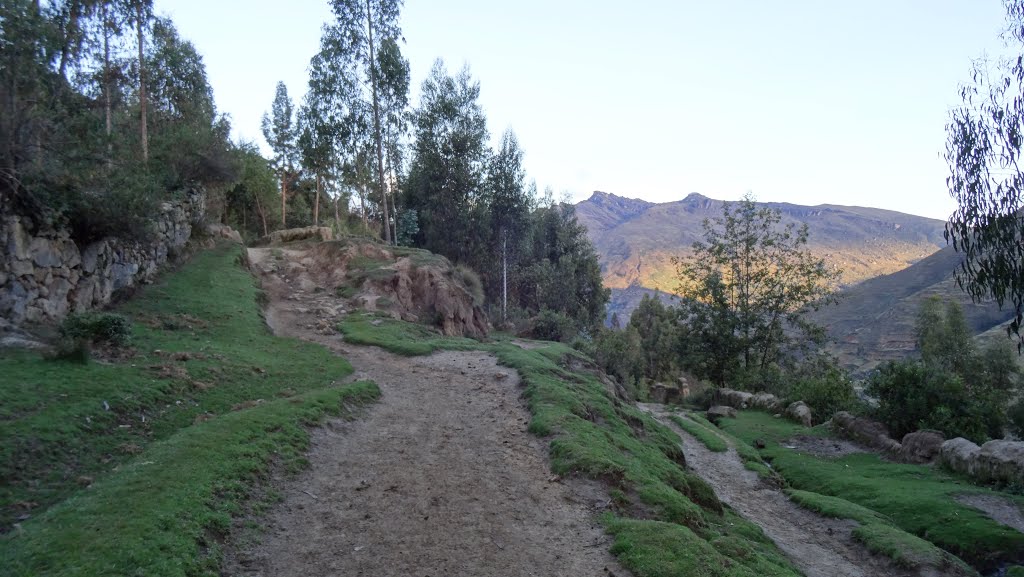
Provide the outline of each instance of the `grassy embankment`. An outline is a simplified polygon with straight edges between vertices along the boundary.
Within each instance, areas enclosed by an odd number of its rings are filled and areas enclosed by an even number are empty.
[[[261,507],[275,496],[270,492],[254,503],[250,493],[273,466],[292,471],[302,467],[309,437],[306,428],[328,415],[343,415],[380,395],[374,383],[338,384],[352,369],[348,363],[319,346],[269,335],[259,314],[258,291],[250,274],[240,266],[237,247],[223,247],[201,254],[118,309],[133,320],[133,352],[116,361],[81,364],[43,359],[36,353],[0,351],[0,370],[5,385],[0,388],[0,522],[6,532],[0,539],[3,574],[15,576],[72,575],[217,575],[221,540],[242,507]]]
[[[899,464],[887,461],[874,454],[858,453],[835,458],[820,457],[785,448],[784,441],[800,435],[828,437],[831,432],[821,426],[808,429],[759,411],[741,411],[736,419],[722,419],[720,426],[749,451],[754,440],[762,440],[766,447],[758,452],[788,484],[790,496],[795,502],[829,516],[854,519],[862,524],[855,534],[870,547],[909,565],[937,559],[933,544],[958,556],[977,568],[987,570],[1006,562],[1020,562],[1024,557],[1024,534],[996,522],[974,509],[956,501],[955,496],[969,493],[998,495],[1024,505],[1024,497],[984,489],[929,466]]]
[[[532,416],[529,431],[549,440],[553,472],[562,475],[576,474],[604,481],[609,486],[616,513],[605,516],[606,528],[616,537],[613,551],[637,577],[680,575],[709,576],[778,576],[799,574],[759,529],[720,504],[710,487],[682,466],[683,457],[675,434],[632,406],[615,399],[594,374],[566,369],[566,360],[589,363],[569,347],[551,342],[530,351],[500,338],[488,343],[444,337],[425,327],[364,314],[349,315],[339,327],[349,342],[379,346],[402,355],[420,355],[443,349],[486,350],[496,355],[502,365],[516,369],[523,379],[525,397]]]

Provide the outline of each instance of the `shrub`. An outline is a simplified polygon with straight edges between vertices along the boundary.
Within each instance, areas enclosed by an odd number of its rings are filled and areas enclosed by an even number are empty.
[[[105,342],[117,346],[125,346],[130,343],[131,333],[131,322],[125,317],[117,314],[88,312],[90,313],[71,314],[64,320],[60,328],[61,336],[68,341],[77,342],[96,343]]]
[[[855,409],[859,402],[851,382],[843,370],[829,360],[820,360],[815,363],[808,363],[801,374],[795,375],[793,380],[784,388],[783,395],[789,402],[802,400],[811,408],[816,423],[827,421],[838,411]]]
[[[577,333],[574,321],[566,315],[562,313],[549,310],[542,310],[533,320],[533,325],[529,335],[536,339],[563,342],[567,342]]]
[[[604,329],[599,331],[594,342],[594,357],[596,361],[606,373],[618,379],[621,384],[628,387],[632,387],[644,377],[644,362],[641,351],[641,341],[636,329],[631,326],[623,330]]]
[[[958,375],[928,367],[917,361],[888,362],[869,378],[865,392],[879,400],[873,415],[887,425],[895,439],[924,427],[940,430],[948,437],[961,436],[979,443],[991,437],[1001,437],[1006,417],[1002,404],[1005,397],[988,391],[968,389]]]

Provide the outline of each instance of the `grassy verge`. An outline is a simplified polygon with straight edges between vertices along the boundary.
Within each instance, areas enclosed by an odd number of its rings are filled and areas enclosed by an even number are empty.
[[[690,418],[686,418],[675,415],[671,415],[670,420],[686,432],[700,441],[709,450],[715,452],[726,452],[729,447],[728,443],[717,434],[703,425]]]
[[[997,494],[1024,504],[1024,498],[980,489],[931,467],[888,462],[873,454],[861,453],[835,458],[818,457],[785,448],[781,442],[798,435],[828,436],[829,432],[820,426],[809,430],[756,411],[740,412],[738,419],[724,419],[721,424],[724,430],[748,445],[758,438],[766,444],[760,453],[792,488],[818,494],[818,498],[803,496],[794,500],[823,513],[868,521],[858,535],[870,546],[885,551],[884,543],[895,543],[921,554],[925,547],[882,527],[896,527],[954,554],[980,569],[987,570],[1007,561],[1017,562],[1024,557],[1024,534],[997,523],[973,508],[958,503],[954,498],[957,494],[972,493]],[[848,503],[841,507],[837,505],[838,499]]]
[[[133,319],[134,350],[112,361],[77,364],[49,360],[24,352],[0,352],[0,374],[5,374],[5,386],[0,389],[0,519],[6,531],[0,538],[0,556],[12,575],[183,575],[216,574],[218,539],[250,488],[273,463],[290,469],[300,466],[308,438],[303,426],[330,414],[342,414],[346,407],[368,402],[378,394],[374,384],[337,385],[352,370],[349,364],[317,345],[273,337],[265,328],[257,303],[259,293],[250,274],[238,265],[238,248],[226,247],[199,254],[192,262],[142,292],[119,310]]]
[[[350,315],[339,327],[349,342],[376,345],[400,354],[425,354],[440,349],[474,349],[495,353],[502,365],[518,370],[525,387],[523,393],[532,416],[529,431],[550,441],[551,468],[560,475],[579,475],[603,481],[609,486],[617,512],[606,517],[607,528],[615,537],[614,552],[637,577],[685,574],[735,576],[798,575],[782,554],[756,527],[723,507],[709,486],[685,469],[677,436],[650,417],[610,395],[595,375],[566,369],[567,364],[585,364],[589,362],[567,346],[555,343],[528,350],[509,342],[482,343],[465,339],[447,339],[421,326],[368,316]]]

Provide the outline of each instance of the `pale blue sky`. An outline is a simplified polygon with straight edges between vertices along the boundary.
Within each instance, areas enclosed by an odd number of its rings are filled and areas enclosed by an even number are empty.
[[[524,0],[497,3],[466,0],[408,0],[403,10],[404,52],[410,59],[416,104],[418,88],[436,57],[443,58],[453,72],[467,62],[481,85],[481,97],[494,141],[511,125],[525,150],[527,170],[542,190],[546,185],[582,200],[595,189],[662,203],[697,191],[713,198],[736,199],[750,189],[760,200],[874,206],[945,219],[954,207],[943,184],[948,170],[942,158],[948,109],[958,104],[957,88],[968,76],[971,59],[1000,51],[1003,12],[1001,0],[863,0],[855,2],[804,0],[635,1],[631,2]],[[255,1],[157,0],[157,11],[173,16],[182,34],[203,54],[220,111],[230,113],[237,135],[263,144],[258,120],[270,106],[277,80],[284,80],[297,103],[305,91],[307,64],[318,48],[320,27],[331,15],[326,0]]]

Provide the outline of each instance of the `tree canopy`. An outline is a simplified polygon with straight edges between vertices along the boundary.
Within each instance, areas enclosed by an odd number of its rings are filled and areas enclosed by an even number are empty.
[[[969,81],[960,88],[963,105],[952,111],[946,128],[947,136],[945,157],[950,169],[947,185],[958,206],[946,225],[946,237],[965,258],[956,275],[958,283],[976,301],[992,297],[1002,306],[1008,304],[1015,310],[1015,318],[1008,328],[1024,341],[1020,332],[1024,319],[1024,214],[1024,174],[1021,170],[1022,150],[1024,146],[1024,0],[1005,0],[1008,27],[1004,36],[1008,47],[1018,56],[994,61],[983,59],[974,63]]]
[[[704,222],[704,240],[694,243],[692,257],[675,260],[680,281],[678,293],[683,297],[691,329],[702,335],[701,342],[712,344],[704,356],[710,364],[708,371],[720,383],[737,374],[762,374],[785,361],[794,348],[806,343],[820,343],[822,330],[808,321],[804,313],[831,302],[838,273],[807,251],[808,226],[780,225],[781,212],[767,207],[759,207],[749,193],[735,205],[725,204],[722,217]]]

